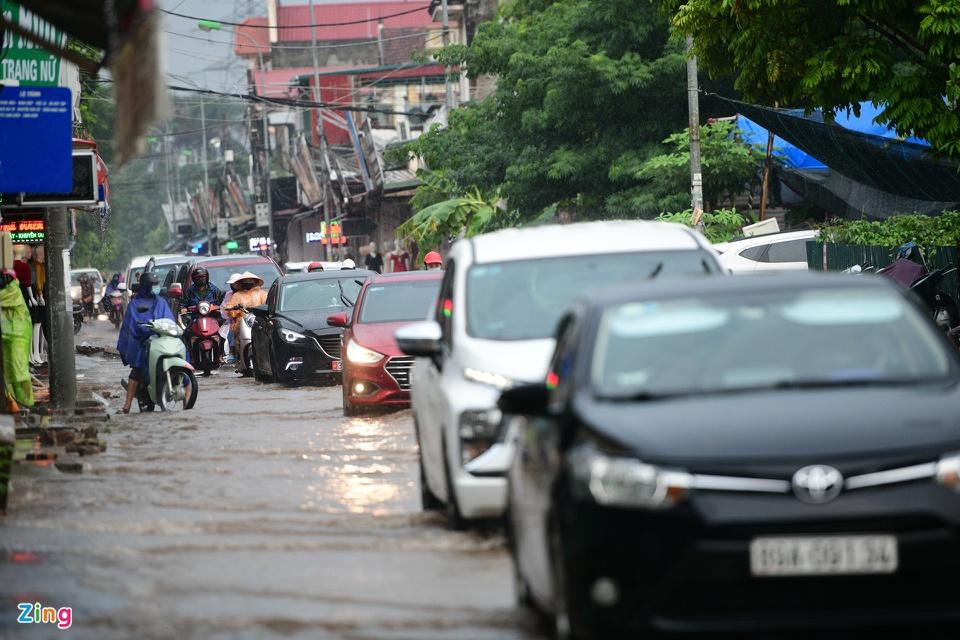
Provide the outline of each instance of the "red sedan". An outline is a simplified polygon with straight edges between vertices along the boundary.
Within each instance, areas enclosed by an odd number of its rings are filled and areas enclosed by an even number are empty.
[[[427,318],[436,300],[442,276],[440,271],[421,271],[372,276],[366,281],[359,295],[351,317],[344,313],[331,315],[327,320],[328,324],[345,328],[342,338],[343,367],[342,378],[344,416],[353,416],[368,408],[388,406],[404,406],[409,404],[410,372],[415,358],[401,354],[393,333],[401,326]]]

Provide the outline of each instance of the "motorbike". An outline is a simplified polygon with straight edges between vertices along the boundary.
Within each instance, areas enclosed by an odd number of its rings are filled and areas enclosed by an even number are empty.
[[[78,334],[82,328],[84,311],[81,303],[74,300],[72,312],[73,316],[74,334]]]
[[[924,275],[911,285],[911,289],[923,300],[931,311],[935,322],[944,332],[948,333],[960,324],[960,318],[956,301],[941,289],[944,279],[957,271],[957,267],[948,265]]]
[[[183,310],[192,315],[188,337],[188,344],[192,361],[205,377],[209,376],[211,371],[220,367],[224,341],[219,334],[220,326],[220,318],[219,307],[215,304],[203,301],[196,305]]]
[[[147,342],[150,381],[140,385],[137,392],[137,400],[141,412],[152,411],[158,404],[162,411],[175,411],[192,409],[196,402],[198,394],[198,387],[193,367],[186,361],[186,348],[181,338],[183,331],[176,322],[167,318],[162,318],[147,322],[138,323],[143,327],[149,329],[153,334]]]
[[[230,307],[226,310],[243,310],[244,314],[239,325],[238,333],[235,337],[235,341],[237,357],[236,364],[236,371],[245,376],[253,375],[252,334],[252,329],[257,317],[242,307]]]
[[[108,299],[108,316],[110,320],[118,330],[123,320],[123,292],[119,290],[111,292],[107,297]]]

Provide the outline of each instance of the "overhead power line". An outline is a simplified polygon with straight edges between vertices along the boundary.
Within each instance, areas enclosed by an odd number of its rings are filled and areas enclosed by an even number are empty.
[[[378,39],[374,39],[333,44],[319,44],[315,47],[309,44],[299,45],[281,45],[272,43],[263,47],[253,47],[249,43],[232,41],[226,41],[168,30],[164,30],[167,34],[199,41],[232,46],[236,44],[246,47],[257,49],[261,48],[267,50],[309,50],[314,48],[318,50],[334,49],[362,45],[406,39],[424,37],[428,40],[436,39],[427,31]]]
[[[331,23],[324,23],[297,25],[277,25],[273,27],[266,25],[259,25],[219,20],[188,15],[162,9],[161,11],[169,15],[192,20],[216,22],[220,24],[234,26],[240,26],[250,28],[259,28],[298,29],[315,27],[319,28],[324,27],[329,27],[344,26],[374,22],[378,22],[385,19],[411,14],[416,12],[425,11],[428,7],[422,6],[416,8],[377,17],[350,21]]]

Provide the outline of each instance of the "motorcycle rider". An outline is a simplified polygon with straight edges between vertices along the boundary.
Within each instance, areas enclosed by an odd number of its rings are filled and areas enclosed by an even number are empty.
[[[153,292],[153,288],[158,282],[157,277],[147,270],[140,277],[138,290],[129,302],[120,331],[117,346],[123,364],[132,367],[126,385],[126,397],[121,413],[129,413],[133,401],[141,384],[148,384],[150,376],[147,344],[148,338],[152,335],[150,330],[138,324],[162,318],[174,320],[174,316],[166,301]]]
[[[224,324],[221,328],[221,335],[226,340],[228,347],[228,351],[224,356],[223,360],[225,364],[232,364],[235,360],[233,354],[233,350],[236,337],[235,333],[230,330],[230,325]],[[238,273],[233,273],[228,280],[227,283],[230,289],[225,295],[221,304],[223,308],[231,306],[231,301],[235,293],[240,290],[238,282],[244,274]]]
[[[190,307],[198,305],[201,301],[205,301],[219,305],[223,299],[225,293],[213,284],[209,282],[209,276],[208,272],[205,268],[198,266],[193,271],[191,275],[191,286],[185,290],[182,297],[184,307]]]
[[[109,313],[110,309],[110,293],[119,292],[119,285],[121,281],[121,274],[116,272],[112,276],[110,281],[107,284],[105,288],[103,297],[101,299],[101,306],[106,313]]]
[[[247,271],[242,274],[233,285],[237,288],[230,298],[230,307],[223,310],[231,320],[230,332],[235,336],[239,330],[239,326],[245,313],[245,309],[255,306],[266,304],[267,292],[263,288],[264,280],[252,272]]]

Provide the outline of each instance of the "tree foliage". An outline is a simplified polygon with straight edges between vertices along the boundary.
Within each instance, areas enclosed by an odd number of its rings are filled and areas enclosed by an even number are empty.
[[[560,203],[581,218],[608,214],[617,193],[638,186],[641,180],[624,175],[613,177],[610,170],[627,159],[647,159],[662,139],[685,124],[683,43],[670,37],[667,21],[648,0],[512,0],[501,7],[499,19],[481,24],[471,46],[450,46],[438,54],[441,61],[463,65],[471,76],[492,75],[498,78],[496,91],[485,100],[451,112],[447,128],[435,127],[408,146],[434,171],[440,171],[460,195],[476,189],[488,198],[496,191],[525,219],[536,216],[548,206]]]
[[[397,236],[414,239],[418,247],[425,248],[423,252],[441,246],[444,239],[462,235],[469,237],[477,234],[492,226],[495,217],[502,213],[494,203],[486,201],[477,190],[464,196],[437,202],[420,210],[397,229]]]
[[[891,124],[902,137],[914,135],[927,139],[939,152],[960,157],[960,4],[955,0],[827,0],[817,1],[775,0],[661,0],[662,7],[673,16],[673,23],[680,32],[692,34],[700,63],[713,74],[735,74],[737,88],[750,100],[761,103],[825,109],[829,114],[848,107],[857,112],[860,101],[871,101],[883,108],[878,120]]]
[[[894,216],[881,221],[857,220],[851,221],[838,219],[830,221],[820,228],[821,238],[825,242],[870,246],[878,246],[895,247],[911,241],[925,247],[956,246],[960,241],[960,211],[950,211],[937,216],[909,215]]]
[[[718,209],[711,212],[705,212],[703,216],[704,234],[711,243],[727,242],[739,234],[742,227],[748,223],[746,219],[734,209]],[[671,213],[662,213],[657,219],[662,221],[671,222],[692,226],[692,212],[689,208],[685,210]]]
[[[648,158],[624,155],[611,168],[611,175],[614,180],[640,185],[618,195],[625,203],[621,208],[626,211],[637,211],[644,214],[674,211],[690,204],[689,186],[690,182],[689,130],[685,129],[664,139],[665,152]],[[701,126],[701,150],[704,199],[708,210],[715,209],[722,201],[730,200],[744,189],[760,168],[763,157],[737,137],[738,131],[733,122],[719,121]]]

